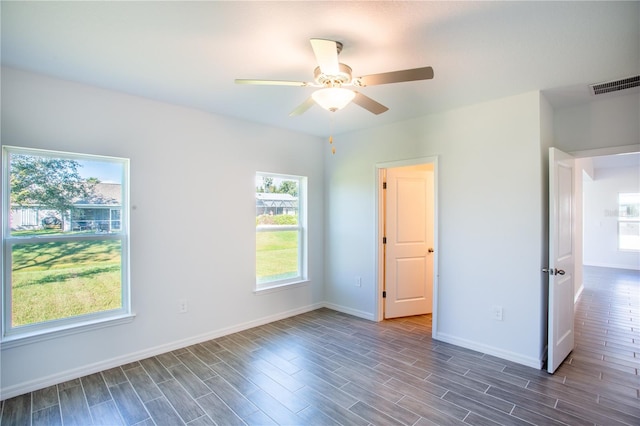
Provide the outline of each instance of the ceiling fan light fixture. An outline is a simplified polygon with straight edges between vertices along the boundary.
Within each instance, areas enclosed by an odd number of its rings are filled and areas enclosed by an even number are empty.
[[[334,112],[343,108],[349,104],[355,98],[355,92],[348,89],[337,87],[332,87],[330,88],[325,88],[315,91],[312,95],[313,100],[324,109]]]

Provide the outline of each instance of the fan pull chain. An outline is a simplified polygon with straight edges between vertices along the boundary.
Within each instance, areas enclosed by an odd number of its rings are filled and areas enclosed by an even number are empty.
[[[331,146],[333,143],[333,136],[332,136],[334,124],[334,113],[331,113],[330,116],[330,130],[329,143]],[[336,151],[335,146],[332,146],[332,155],[336,155],[335,154]]]

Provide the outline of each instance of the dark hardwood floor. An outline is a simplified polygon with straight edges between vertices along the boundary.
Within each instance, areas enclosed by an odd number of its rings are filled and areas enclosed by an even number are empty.
[[[640,276],[638,271],[585,268],[585,289],[576,307],[576,348],[554,375],[431,339],[431,316],[411,317],[377,323],[322,309],[91,375],[3,401],[0,422],[3,426],[16,425],[245,425],[452,425],[461,424],[484,425],[594,425],[640,425]]]

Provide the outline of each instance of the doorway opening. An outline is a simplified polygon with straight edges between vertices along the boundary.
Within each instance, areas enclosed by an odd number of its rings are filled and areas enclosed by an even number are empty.
[[[376,164],[377,182],[377,296],[377,320],[416,315],[432,314],[432,335],[436,329],[437,307],[437,182],[437,157],[426,157],[401,161]]]
[[[570,204],[566,201],[566,206],[571,206],[571,223],[566,227],[564,247],[571,248],[571,258],[574,262],[569,268],[556,265],[558,259],[554,259],[554,248],[562,247],[554,243],[563,235],[553,224],[554,217],[550,214],[549,253],[549,266],[553,265],[554,270],[548,269],[543,270],[549,272],[548,295],[547,337],[548,341],[547,349],[548,353],[546,370],[551,374],[557,368],[573,348],[574,307],[583,289],[583,268],[585,264],[593,263],[593,259],[585,258],[584,250],[589,237],[586,232],[593,232],[593,228],[586,225],[584,221],[585,209],[589,209],[585,199],[583,176],[592,179],[598,166],[593,163],[605,163],[609,168],[618,166],[627,167],[637,167],[637,158],[638,146],[624,146],[624,147],[595,150],[565,154],[562,161],[571,161],[571,172],[567,176],[566,181],[573,180],[570,186],[567,186],[566,199],[573,199]],[[551,176],[556,167],[551,160],[549,167],[550,184],[549,191],[551,195],[549,208],[550,212],[558,212],[563,209],[553,209],[553,200],[556,187],[551,180]],[[596,207],[595,215],[603,215],[603,206]],[[599,231],[607,217],[598,218],[600,224],[596,227]],[[597,247],[602,246],[603,236],[599,234]],[[606,258],[601,254],[595,257],[599,262]],[[609,237],[615,239],[618,235],[609,231]],[[561,292],[561,284],[570,283]],[[564,348],[560,345],[563,341],[567,342]],[[563,259],[568,257],[560,250]],[[609,250],[614,253],[620,250]]]

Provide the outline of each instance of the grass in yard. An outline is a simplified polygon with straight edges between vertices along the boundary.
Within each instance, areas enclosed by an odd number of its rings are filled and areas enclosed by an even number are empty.
[[[121,241],[91,241],[84,241],[17,244],[13,247],[12,291],[12,326],[15,327],[96,312],[116,309],[121,306]]]
[[[256,239],[257,248],[256,253],[256,273],[258,282],[263,282],[275,279],[280,279],[294,277],[298,274],[298,231],[271,231],[269,232],[256,232]]]

